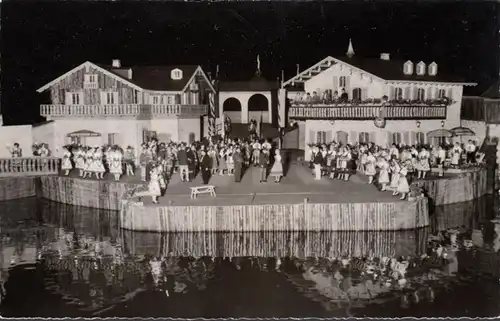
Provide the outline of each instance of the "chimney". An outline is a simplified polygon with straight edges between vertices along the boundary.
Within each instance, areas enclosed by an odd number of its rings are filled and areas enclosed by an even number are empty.
[[[129,80],[131,80],[133,75],[132,70],[130,67],[128,70],[128,74],[127,75]]]
[[[383,60],[389,61],[390,59],[390,54],[388,53],[381,53],[380,55],[380,59]]]
[[[112,67],[115,68],[121,68],[121,61],[118,59],[113,59],[112,62]]]
[[[355,55],[351,39],[349,39],[348,50],[347,48],[346,56],[350,58]]]

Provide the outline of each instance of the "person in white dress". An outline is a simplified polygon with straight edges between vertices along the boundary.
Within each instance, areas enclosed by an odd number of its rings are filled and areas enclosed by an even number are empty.
[[[153,203],[158,204],[158,197],[161,196],[160,176],[159,169],[158,167],[153,167],[153,168],[150,173],[150,181],[148,187],[149,192],[152,198]]]
[[[94,158],[94,152],[92,148],[88,147],[87,151],[84,152],[85,160],[83,172],[83,178],[86,178],[87,176],[90,178],[91,178],[94,165],[93,166]]]
[[[404,200],[405,199],[407,195],[410,191],[410,187],[407,180],[407,169],[404,163],[401,167],[399,174],[399,182],[396,191],[397,192],[395,195],[401,194],[400,200]]]
[[[79,171],[79,177],[83,177],[84,176],[85,164],[85,154],[82,148],[80,147],[78,147],[73,154],[73,159],[75,163],[75,169],[76,167]]]
[[[429,158],[430,156],[429,152],[424,148],[422,148],[418,155],[417,177],[417,179],[421,179],[419,178],[425,179],[425,178],[427,174],[430,170]]]
[[[379,169],[379,173],[378,182],[381,186],[381,191],[385,191],[387,187],[388,186],[386,185],[390,183],[389,176],[389,164],[384,157],[379,157],[377,164],[377,166]]]
[[[123,172],[122,163],[122,156],[121,152],[117,149],[115,149],[110,151],[110,172],[114,175],[115,181],[119,181],[121,176]]]
[[[270,175],[274,177],[274,179],[275,183],[279,183],[283,174],[283,170],[282,159],[279,148],[278,150],[277,148],[275,151],[274,161],[273,165],[271,169]]]
[[[64,172],[64,175],[68,176],[73,167],[72,163],[71,162],[71,153],[67,147],[64,147],[63,150],[63,156],[62,163],[61,167]]]
[[[394,157],[391,161],[390,166],[391,175],[390,190],[392,190],[394,196],[397,195],[397,189],[399,184],[400,176],[400,167],[397,160]]]
[[[461,147],[459,142],[457,142],[453,148],[452,150],[451,165],[454,167],[458,167],[460,163],[460,160],[462,156],[463,151]]]
[[[101,148],[96,146],[95,149],[94,153],[94,157],[93,170],[97,179],[99,180],[104,178],[105,168],[103,161],[103,152]]]
[[[341,157],[342,157],[343,181],[348,181],[350,177],[352,168],[352,154],[350,149],[346,146],[344,150],[344,152]]]
[[[371,152],[372,151],[367,151],[364,157],[362,158],[364,162],[363,166],[365,170],[365,175],[369,176],[368,177],[368,184],[372,184],[374,179],[374,177],[376,174],[376,165],[377,161],[376,159]]]

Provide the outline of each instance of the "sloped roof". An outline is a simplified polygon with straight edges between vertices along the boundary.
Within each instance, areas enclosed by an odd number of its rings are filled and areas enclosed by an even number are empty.
[[[496,99],[500,99],[500,81],[498,81],[491,85],[482,95],[481,93],[481,97],[486,98]]]
[[[386,80],[420,81],[449,82],[466,82],[464,78],[444,72],[443,72],[438,63],[438,71],[436,76],[429,76],[426,69],[426,74],[421,76],[416,74],[415,72],[411,75],[405,75],[403,71],[404,64],[406,61],[394,59],[384,60],[377,58],[366,58],[354,56],[350,57],[336,57],[337,59]],[[415,69],[419,61],[412,61]],[[427,68],[430,63],[426,63],[426,68]]]
[[[99,66],[111,72],[117,76],[131,82],[143,89],[161,91],[182,91],[185,87],[199,66],[197,65],[177,65],[155,66],[141,66],[123,67],[120,69],[132,69],[132,79],[129,79],[114,71],[112,67],[108,65],[96,64]],[[182,79],[177,80],[171,79],[171,71],[175,69],[179,69],[182,71],[183,75]]]

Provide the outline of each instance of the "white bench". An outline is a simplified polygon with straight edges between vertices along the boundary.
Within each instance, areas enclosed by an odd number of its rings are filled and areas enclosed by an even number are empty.
[[[201,186],[191,187],[191,197],[192,199],[196,199],[198,194],[209,194],[213,197],[216,197],[215,186],[211,185],[205,185]]]

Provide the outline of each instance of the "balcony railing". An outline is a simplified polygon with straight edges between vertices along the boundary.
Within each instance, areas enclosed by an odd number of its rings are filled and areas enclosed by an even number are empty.
[[[376,103],[371,101],[369,102],[351,102],[322,104],[322,103],[293,102],[288,112],[288,117],[294,119],[323,119],[327,120],[342,119],[348,120],[351,119],[355,120],[372,119],[379,117],[383,117],[387,119],[445,119],[447,114],[447,103],[442,101],[414,102],[403,103],[399,102]]]
[[[208,106],[204,105],[182,105],[178,104],[172,105],[152,105],[130,104],[122,104],[118,105],[40,105],[40,114],[45,117],[126,117],[151,117],[174,116],[200,116],[206,114],[208,110]]]
[[[60,168],[60,159],[55,157],[12,157],[10,158],[0,158],[0,177],[32,176],[52,175],[57,174]]]

